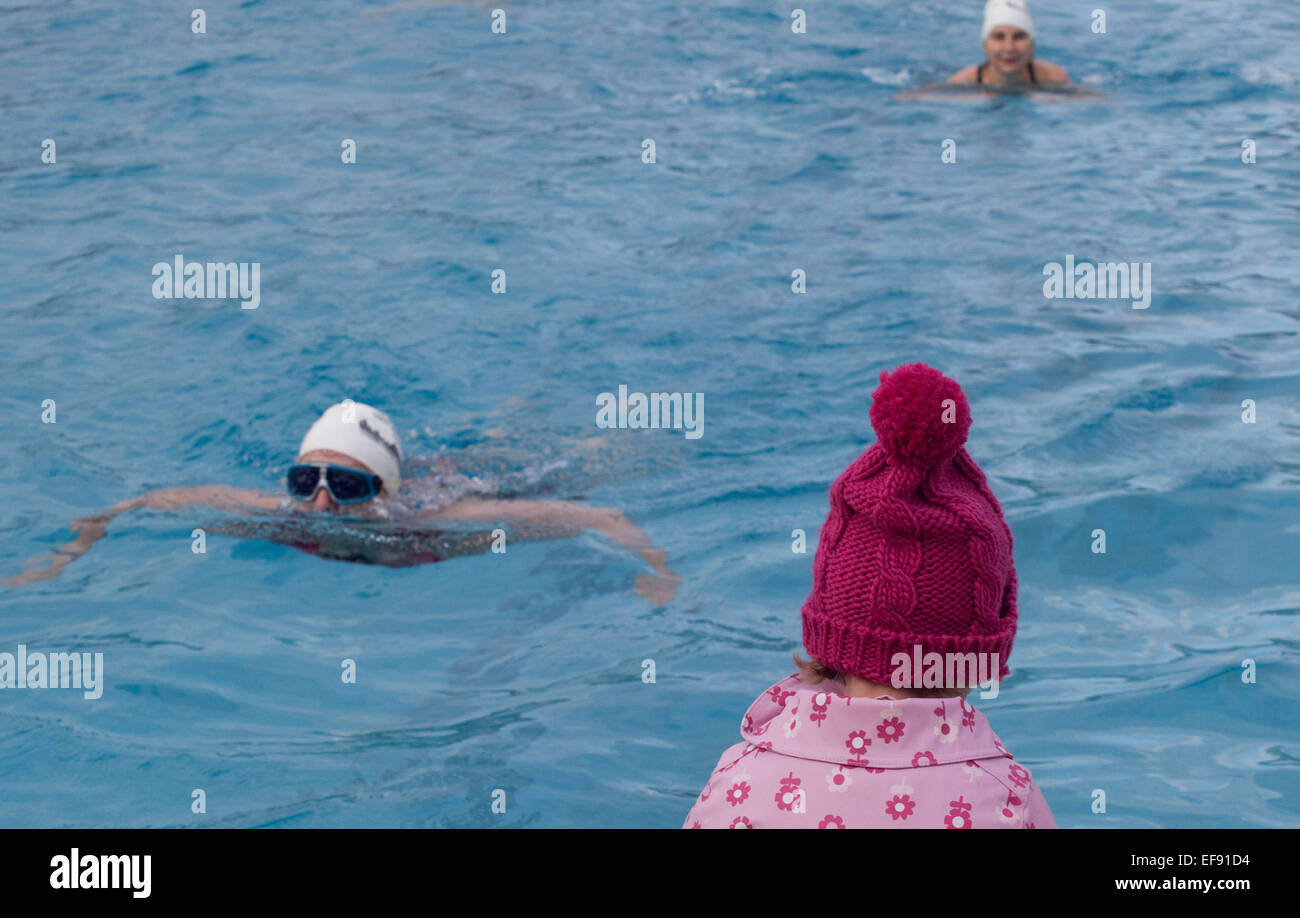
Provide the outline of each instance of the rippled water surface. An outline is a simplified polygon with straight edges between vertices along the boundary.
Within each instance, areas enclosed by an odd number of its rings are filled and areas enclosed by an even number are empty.
[[[0,649],[103,651],[108,675],[101,700],[61,691],[0,692],[0,822],[6,825],[469,826],[678,826],[754,696],[790,671],[812,556],[791,553],[791,530],[821,527],[829,482],[872,440],[866,409],[880,370],[922,359],[962,382],[974,409],[970,447],[1004,504],[1016,542],[1022,623],[1001,698],[981,704],[1004,743],[1031,768],[1062,826],[1300,825],[1300,630],[1300,278],[1294,246],[1300,209],[1300,13],[1287,2],[1150,2],[1113,10],[1104,36],[1074,4],[1035,2],[1040,53],[1101,96],[898,97],[978,59],[978,3],[826,3],[810,8],[809,34],[791,35],[785,8],[748,4],[526,2],[508,7],[508,34],[492,35],[489,4],[207,3],[207,34],[190,32],[188,10],[147,4],[5,2],[0,4],[1,574],[68,539],[68,522],[151,488],[217,483],[275,491],[307,425],[345,395],[383,407],[400,426],[410,457],[449,456],[496,493],[572,498],[619,508],[663,546],[685,585],[660,609],[632,592],[641,561],[596,535],[513,544],[508,551],[403,568],[326,561],[274,542],[214,530],[203,556],[190,552],[192,529],[219,522],[201,512],[131,512],[56,581],[0,592]],[[594,397],[623,383],[633,390],[706,393],[705,435],[596,429]],[[151,297],[152,265],[180,253],[190,260],[260,262],[262,305]],[[1152,302],[1043,298],[1043,265],[1074,259],[1152,263]],[[339,162],[343,138],[357,141],[357,164]],[[206,790],[208,814],[191,814],[192,789]],[[1106,789],[1108,813],[1090,812],[1093,789]],[[356,660],[358,683],[340,681],[341,660]],[[40,423],[43,400],[56,400],[57,424]],[[496,788],[508,791],[504,816],[488,809]],[[1256,661],[1258,683],[1242,684],[1242,660]],[[43,139],[57,142],[57,163],[40,162]],[[791,293],[793,270],[807,272],[807,294]],[[490,292],[495,268],[508,274],[507,293]],[[1089,550],[1096,528],[1108,534],[1104,556]]]

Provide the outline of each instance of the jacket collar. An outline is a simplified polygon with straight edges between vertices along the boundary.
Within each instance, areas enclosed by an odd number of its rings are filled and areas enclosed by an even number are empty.
[[[805,684],[797,673],[773,685],[754,701],[743,719],[741,736],[754,746],[786,755],[841,765],[880,768],[909,768],[998,757],[1012,758],[992,730],[985,716],[961,698],[927,699],[904,699],[849,697],[843,694],[844,686],[840,680],[826,680],[816,685]]]

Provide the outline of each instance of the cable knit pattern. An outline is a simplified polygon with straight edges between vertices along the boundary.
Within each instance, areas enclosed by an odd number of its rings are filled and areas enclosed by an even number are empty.
[[[1000,675],[1005,677],[1017,622],[1016,583],[1010,530],[983,473],[963,447],[971,421],[969,405],[957,382],[918,362],[881,375],[869,415],[879,439],[839,476],[830,491],[830,509],[815,556],[813,590],[803,607],[803,639],[808,652],[831,668],[877,682],[889,683],[895,653],[912,654],[914,644],[921,644],[923,653],[999,653]]]
[[[998,633],[1000,622],[999,615],[1005,578],[1005,554],[995,542],[1001,531],[990,526],[985,519],[992,513],[1001,514],[1000,507],[995,500],[990,504],[977,488],[977,483],[958,473],[959,461],[933,474],[926,490],[931,499],[948,507],[965,522],[969,532],[967,542],[972,578],[972,613],[975,619],[971,629],[984,634]]]
[[[1003,664],[1009,655],[1017,617],[1017,581],[1013,557],[1013,537],[1004,517],[1000,504],[987,484],[986,476],[964,448],[955,458],[955,467],[974,484],[988,506],[996,515],[998,524],[985,538],[998,545],[998,556],[988,559],[984,567],[978,568],[986,578],[981,587],[997,597],[986,606],[976,606],[988,634],[1005,632],[1009,621],[1011,633],[1008,639],[1006,651],[1002,656]],[[973,524],[983,525],[978,517],[973,520]],[[1002,571],[1006,573],[1000,580],[996,579]]]

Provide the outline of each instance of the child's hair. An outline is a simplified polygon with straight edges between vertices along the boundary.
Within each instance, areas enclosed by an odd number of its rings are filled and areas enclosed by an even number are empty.
[[[846,675],[828,666],[815,658],[804,660],[795,652],[792,659],[805,683],[815,685],[824,680],[840,680]],[[918,687],[908,690],[915,695],[926,698],[945,698],[964,697],[970,692],[970,687],[962,688],[932,688]]]

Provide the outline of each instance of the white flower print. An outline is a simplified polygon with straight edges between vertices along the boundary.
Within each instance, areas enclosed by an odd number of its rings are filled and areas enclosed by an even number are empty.
[[[848,769],[843,766],[839,766],[836,770],[827,774],[826,779],[828,790],[834,793],[842,793],[846,792],[853,782]]]

